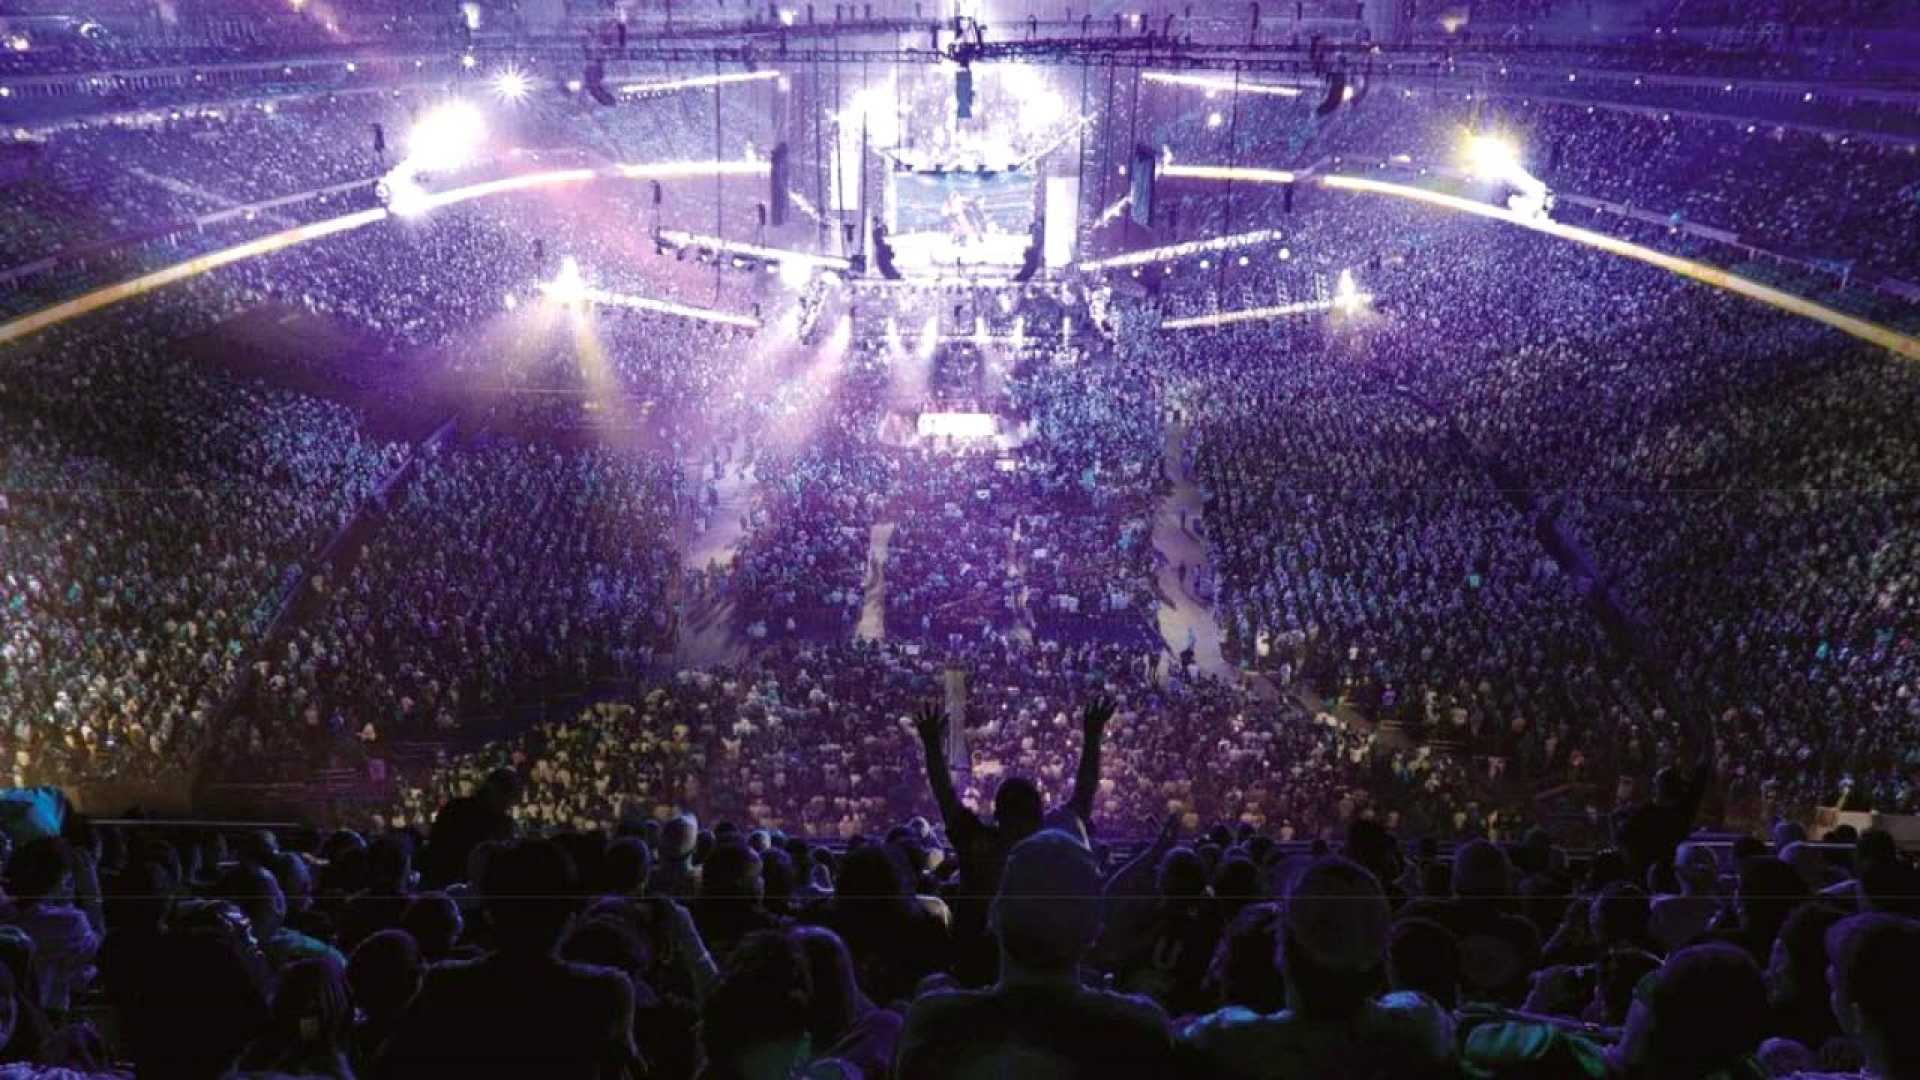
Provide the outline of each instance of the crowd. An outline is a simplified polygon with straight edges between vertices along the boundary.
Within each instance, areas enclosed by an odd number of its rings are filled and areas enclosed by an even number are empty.
[[[5,767],[13,783],[160,775],[186,767],[239,674],[237,669],[273,616],[290,577],[402,459],[402,449],[368,435],[352,412],[332,403],[229,377],[168,353],[162,340],[199,324],[199,315],[160,303],[129,319],[109,319],[37,342],[0,365],[0,687]]]
[[[616,726],[672,719],[678,695],[716,700],[731,692],[694,675],[638,706],[604,709],[539,752],[476,768],[462,793],[367,832],[98,826],[42,792],[7,831],[0,927],[0,1069],[23,1078],[299,1076],[466,1076],[823,1078],[1018,1075],[1227,1078],[1316,1076],[1907,1080],[1920,1066],[1911,971],[1920,958],[1916,871],[1881,830],[1835,832],[1816,848],[1797,824],[1731,840],[1693,836],[1701,783],[1670,768],[1614,821],[1617,846],[1573,858],[1536,829],[1504,842],[1470,839],[1446,849],[1400,839],[1389,820],[1362,813],[1311,844],[1237,823],[1166,813],[1152,843],[1107,842],[1111,748],[1142,720],[1117,699],[1067,693],[1057,723],[1078,746],[1070,783],[1038,747],[1010,759],[991,793],[954,790],[949,715],[932,702],[899,717],[896,784],[934,802],[935,814],[876,819],[829,846],[778,826],[699,817],[675,805],[626,805],[609,826],[585,803],[551,804],[567,773],[601,769]],[[823,683],[864,674],[819,654],[808,658]],[[657,737],[691,742],[683,724]]]
[[[255,776],[282,769],[301,776],[351,735],[377,755],[385,739],[453,730],[474,716],[499,716],[514,700],[540,700],[640,668],[673,632],[667,594],[676,562],[671,544],[676,478],[661,466],[605,453],[568,452],[542,445],[508,443],[426,451],[416,476],[338,581],[316,573],[317,610],[259,663],[235,723],[215,735],[215,751],[244,761]]]

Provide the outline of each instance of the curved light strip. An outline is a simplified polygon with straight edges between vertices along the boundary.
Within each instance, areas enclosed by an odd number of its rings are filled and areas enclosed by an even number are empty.
[[[378,207],[275,233],[197,257],[127,281],[101,288],[0,325],[0,344],[11,342],[39,331],[172,284],[232,264],[317,239],[359,228],[390,216],[386,208]]]
[[[40,331],[213,270],[379,222],[395,215],[387,207],[376,207],[277,232],[199,256],[132,279],[96,289],[0,325],[0,345],[16,341]],[[663,179],[718,175],[766,175],[771,167],[764,161],[711,161],[617,165],[605,170],[575,169],[533,173],[478,183],[428,195],[417,204],[422,210],[452,205],[484,197],[552,185],[587,182],[598,178]]]
[[[1291,171],[1259,168],[1207,165],[1168,164],[1158,168],[1158,176],[1162,178],[1238,181],[1254,183],[1291,184],[1299,178]]]
[[[753,330],[760,330],[760,322],[754,318],[713,309],[680,304],[675,302],[615,293],[587,287],[579,292],[580,299],[592,304],[614,306]],[[550,296],[558,296],[558,291],[550,283],[539,286],[540,291]]]
[[[1157,261],[1186,257],[1196,254],[1230,250],[1237,247],[1253,245],[1283,238],[1283,232],[1275,229],[1265,229],[1239,234],[1161,247],[1141,249],[1106,258],[1080,263],[1079,270],[1089,272],[1146,265]]]
[[[1372,301],[1372,294],[1356,293],[1351,296],[1299,302],[1275,306],[1224,312],[1166,320],[1160,325],[1162,330],[1179,330],[1209,328],[1245,322],[1266,320],[1311,312],[1328,311],[1347,305],[1355,307]]]
[[[1920,339],[1704,263],[1678,257],[1605,234],[1541,218],[1524,218],[1503,208],[1418,187],[1344,175],[1321,176],[1321,183],[1329,188],[1393,196],[1508,223],[1626,257],[1830,326],[1858,339],[1885,348],[1909,359],[1920,359]]]

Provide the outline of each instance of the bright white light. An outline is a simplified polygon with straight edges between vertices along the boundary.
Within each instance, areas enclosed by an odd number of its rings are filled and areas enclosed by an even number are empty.
[[[1016,64],[997,68],[1000,90],[1017,106],[1018,120],[1022,129],[1029,132],[1043,131],[1057,124],[1067,115],[1067,105],[1038,68]]]
[[[353,73],[357,72],[357,63],[351,61],[346,63],[345,68],[348,73]]]
[[[899,139],[899,130],[894,88],[890,83],[865,87],[856,92],[839,119],[845,131],[858,132],[864,119],[868,141],[877,146],[893,146]]]
[[[1335,308],[1344,313],[1350,314],[1357,310],[1361,302],[1361,297],[1350,270],[1343,269],[1339,276],[1336,287],[1334,301]]]
[[[638,94],[659,93],[690,89],[698,89],[766,80],[776,80],[783,77],[780,72],[768,70],[759,71],[726,73],[647,83],[638,83],[623,85],[619,89],[622,94]]]
[[[1472,135],[1469,139],[1467,149],[1468,163],[1476,176],[1493,179],[1507,178],[1520,168],[1517,150],[1510,142],[1497,136],[1489,135]]]
[[[509,67],[498,74],[493,81],[493,87],[496,94],[504,100],[517,103],[525,100],[532,88],[532,81],[525,73],[515,68]]]
[[[427,208],[427,193],[412,175],[403,166],[390,173],[383,182],[385,200],[390,211],[400,218],[412,218],[424,213]]]
[[[472,53],[462,55],[461,62],[461,66],[465,69],[471,70],[476,67],[478,63],[477,59]]]
[[[1226,77],[1158,72],[1149,72],[1142,75],[1144,81],[1203,89],[1211,92],[1236,90],[1235,80]],[[1297,87],[1255,82],[1241,81],[1237,87],[1238,92],[1288,97],[1299,97],[1303,91]]]
[[[513,310],[517,309],[518,303],[517,297],[512,293],[506,293],[503,302],[506,310]]]
[[[928,316],[922,327],[916,350],[916,359],[922,363],[930,362],[938,350],[940,338],[939,318],[938,313]]]
[[[7,46],[11,51],[24,53],[30,50],[31,46],[29,38],[23,34],[13,34],[7,40]]]
[[[576,94],[580,93],[583,87],[582,81],[578,79],[568,79],[565,85],[567,92],[571,94]]]
[[[1296,181],[1297,177],[1292,171],[1249,167],[1184,164],[1162,166],[1159,172],[1160,177],[1205,180],[1239,181],[1251,183],[1278,184],[1288,184]]]
[[[460,168],[473,160],[486,137],[485,119],[477,108],[465,101],[450,101],[431,111],[417,123],[410,134],[408,164],[416,171],[438,172]]]
[[[568,256],[563,259],[560,269],[554,280],[546,286],[544,291],[557,302],[570,305],[578,303],[586,297],[587,287],[579,266],[575,258]]]
[[[805,287],[813,277],[813,268],[807,261],[796,259],[788,259],[777,262],[781,284],[789,288],[797,290]]]
[[[795,10],[790,9],[782,9],[779,13],[780,20],[783,25],[790,26],[794,24],[796,16]]]
[[[1209,129],[1216,129],[1220,127],[1224,124],[1224,118],[1222,114],[1216,111],[1209,114],[1207,118],[1206,124]]]
[[[460,4],[460,9],[467,31],[477,31],[481,29],[483,12],[479,3],[470,1]]]

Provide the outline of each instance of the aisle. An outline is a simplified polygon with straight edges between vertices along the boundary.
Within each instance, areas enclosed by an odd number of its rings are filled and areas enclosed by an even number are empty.
[[[895,522],[875,523],[871,528],[862,613],[855,629],[855,641],[884,641],[886,636],[885,623],[885,566],[892,536],[897,526]]]
[[[1224,659],[1221,649],[1222,632],[1211,610],[1196,599],[1179,571],[1183,564],[1190,575],[1208,564],[1206,544],[1182,527],[1183,514],[1189,524],[1200,521],[1205,506],[1201,491],[1186,474],[1182,451],[1186,436],[1186,425],[1177,421],[1167,428],[1163,460],[1164,473],[1172,486],[1155,513],[1152,541],[1162,558],[1155,581],[1162,601],[1158,611],[1158,626],[1169,651],[1176,656],[1192,643],[1196,668],[1203,672],[1229,681],[1238,678],[1236,670]]]
[[[684,549],[682,566],[691,570],[703,570],[713,564],[730,565],[747,530],[747,520],[752,508],[756,478],[752,464],[744,464],[737,452],[726,465],[723,477],[714,484],[718,501],[709,511],[709,526],[704,530],[691,536]],[[700,478],[694,488],[695,496],[704,502],[707,480],[711,475],[711,463],[703,458],[697,466]]]

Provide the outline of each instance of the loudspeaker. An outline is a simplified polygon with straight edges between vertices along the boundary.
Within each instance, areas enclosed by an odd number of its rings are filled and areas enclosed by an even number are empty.
[[[1283,211],[1290,214],[1293,210],[1293,206],[1295,186],[1293,183],[1288,183],[1284,185],[1283,194]]]
[[[972,74],[969,68],[963,67],[956,73],[955,81],[957,117],[964,120],[972,118],[973,96]]]
[[[1336,70],[1329,77],[1328,92],[1324,100],[1316,109],[1316,115],[1327,116],[1337,109],[1344,99],[1347,82],[1345,74]]]
[[[650,181],[651,187],[651,198],[653,206],[658,207],[663,203],[663,189],[658,180]]]
[[[612,106],[617,105],[617,100],[604,84],[604,65],[599,61],[593,61],[587,65],[583,73],[583,83],[590,97],[601,105]]]
[[[1036,223],[1030,242],[1024,252],[1022,264],[1011,280],[1017,282],[1026,282],[1032,279],[1041,266],[1042,254],[1042,243],[1040,233],[1040,224]]]
[[[1150,228],[1153,218],[1153,200],[1158,157],[1149,147],[1137,146],[1134,152],[1132,164],[1130,169],[1131,191],[1130,217],[1135,223]]]
[[[371,124],[373,149],[377,157],[384,158],[386,146],[383,124],[377,123]]]
[[[770,192],[767,207],[770,223],[777,228],[786,224],[788,214],[790,171],[790,156],[788,144],[783,141],[774,147],[770,160]]]

